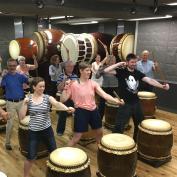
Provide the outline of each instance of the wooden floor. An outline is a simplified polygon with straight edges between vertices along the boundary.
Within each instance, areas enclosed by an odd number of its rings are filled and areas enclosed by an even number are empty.
[[[176,114],[168,113],[163,111],[157,110],[156,113],[156,117],[167,121],[171,124],[173,128],[174,138],[174,142],[172,152],[172,161],[158,168],[154,168],[140,161],[138,161],[136,170],[138,177],[177,177],[177,116]],[[21,155],[19,151],[18,138],[17,134],[18,130],[17,119],[15,122],[14,131],[12,139],[13,150],[11,151],[5,151],[4,146],[5,132],[0,132],[0,171],[2,171],[7,174],[8,177],[23,177],[23,165],[25,158]],[[78,145],[76,146],[79,148],[83,149],[89,156],[91,160],[91,165],[92,177],[96,177],[95,172],[96,174],[97,168],[97,162],[96,157],[97,147],[95,143],[91,143],[93,144],[90,144],[85,147]],[[44,159],[37,160],[32,168],[31,173],[31,177],[45,177],[46,166],[46,162],[47,158],[42,158]],[[71,134],[71,119],[73,118],[68,118],[67,122],[67,126],[65,134],[62,137],[55,135],[58,147],[61,147],[66,146]],[[54,131],[56,127],[56,124],[55,113],[52,113],[53,120],[52,121]],[[110,133],[110,131],[104,128],[104,134],[106,134]],[[132,128],[130,131],[129,131],[125,133],[131,136],[132,136]]]

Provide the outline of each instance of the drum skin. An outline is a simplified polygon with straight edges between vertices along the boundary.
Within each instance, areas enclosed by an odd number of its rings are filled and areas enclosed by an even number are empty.
[[[151,130],[147,126],[147,129],[141,126],[141,124],[140,124],[137,138],[138,152],[139,158],[142,160],[155,167],[158,167],[163,164],[171,160],[171,151],[173,144],[173,135],[171,130],[162,132]]]
[[[115,122],[117,114],[118,106],[107,102],[105,104],[105,124],[104,122],[105,127],[107,127],[109,129],[113,130],[115,126]]]
[[[28,126],[26,126],[20,123],[18,131],[18,135],[19,143],[20,148],[19,148],[21,153],[26,157],[27,157],[28,151],[29,135],[29,133]],[[42,143],[44,142],[39,142],[37,154],[37,158],[41,158],[47,156],[48,154],[47,146],[44,144]]]
[[[100,175],[98,176],[113,177],[133,177],[135,174],[136,167],[137,161],[137,150],[136,145],[133,147],[129,149],[125,150],[117,150],[110,148],[112,147],[107,147],[104,145],[101,142],[98,147],[97,157],[98,167]],[[116,141],[116,140],[117,139],[113,140]]]
[[[34,32],[32,38],[37,43],[38,47],[37,59],[39,60],[39,61],[44,59],[45,58],[50,59],[51,56],[55,54],[60,54],[58,47],[59,46],[60,46],[62,38],[63,38],[64,32],[61,30],[51,29],[47,29],[42,31],[36,32]]]
[[[130,33],[124,33],[120,34],[114,37],[111,42],[110,47],[110,53],[114,55],[116,58],[120,58],[118,59],[123,61],[127,59],[126,58],[127,54],[132,53],[133,53],[134,47],[134,35]]]
[[[25,57],[27,59],[32,59],[33,54],[34,55],[36,56],[38,52],[38,47],[36,42],[29,38],[18,38],[16,39],[11,41],[9,45],[9,52],[10,56],[14,59],[17,59],[20,55]]]

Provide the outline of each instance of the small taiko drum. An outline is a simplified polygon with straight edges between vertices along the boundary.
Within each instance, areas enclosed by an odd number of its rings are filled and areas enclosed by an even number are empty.
[[[0,172],[0,177],[7,177],[7,175],[1,171]]]
[[[36,56],[38,52],[38,47],[36,42],[29,38],[18,38],[16,39],[11,41],[9,45],[9,52],[10,56],[14,59],[17,59],[20,55],[25,57],[27,59],[32,59],[33,54],[34,55]]]
[[[105,104],[105,124],[104,122],[105,127],[107,127],[109,129],[113,130],[115,126],[115,122],[117,114],[118,108],[119,106],[113,103],[107,101]]]
[[[145,118],[153,118],[155,113],[156,107],[156,101],[157,97],[155,93],[151,92],[142,91],[138,92],[138,96],[140,100],[141,105],[143,113]]]
[[[64,61],[68,60],[68,57],[75,63],[82,61],[90,61],[95,57],[97,50],[96,52],[95,45],[96,42],[92,36],[88,34],[74,34],[70,33],[70,34],[65,35],[62,41],[61,48],[61,54],[62,58]],[[69,53],[67,53],[67,50],[69,50]]]
[[[77,148],[69,147],[62,147],[64,148],[59,148],[53,151],[50,155],[50,157],[48,161],[47,162],[47,172],[46,177],[91,177],[90,164],[90,160],[87,155],[83,150]]]
[[[114,56],[119,58],[121,60],[126,60],[126,56],[130,53],[133,53],[134,47],[134,35],[130,33],[122,33],[124,34],[120,34],[114,37],[111,42],[110,47],[110,53],[114,55]]]
[[[59,54],[58,44],[59,46],[64,34],[65,33],[61,30],[51,29],[47,29],[42,31],[36,32],[34,32],[32,38],[37,43],[38,47],[37,59],[39,60],[39,61],[44,58],[44,57],[49,58],[53,55],[55,54]]]
[[[173,143],[173,138],[172,129],[171,125],[167,122],[162,120],[154,119],[147,119],[143,121],[142,121],[140,125],[139,126],[139,130],[137,138],[138,152],[139,158],[142,160],[155,167],[158,167],[163,164],[171,160],[171,150]]]
[[[0,130],[4,130],[6,127],[6,123],[8,122],[0,117]],[[2,99],[0,99],[0,107],[5,110],[6,110],[6,101]]]
[[[18,135],[19,143],[20,148],[19,148],[21,153],[25,156],[27,156],[28,152],[29,136],[29,131],[28,127],[30,119],[30,116],[29,115],[27,116],[22,120],[19,123]],[[37,156],[37,158],[40,158],[48,155],[48,153],[47,146],[40,141],[38,145]]]
[[[137,147],[134,141],[131,137],[128,136],[123,134],[114,133],[112,134],[104,135],[101,140],[101,142],[98,146],[97,160],[98,164],[99,174],[98,176],[105,177],[131,177],[135,176],[135,173],[137,161]]]

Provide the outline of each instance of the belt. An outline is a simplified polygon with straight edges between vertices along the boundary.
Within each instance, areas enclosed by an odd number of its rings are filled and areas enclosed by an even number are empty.
[[[21,98],[19,99],[7,99],[7,101],[14,102],[19,102],[23,100],[25,98]]]

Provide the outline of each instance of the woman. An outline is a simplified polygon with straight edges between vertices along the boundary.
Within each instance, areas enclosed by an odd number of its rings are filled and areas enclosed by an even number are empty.
[[[45,87],[45,83],[43,78],[37,77],[32,82],[32,87],[34,91],[34,93],[30,95],[31,96],[25,98],[21,109],[19,115],[20,119],[24,118],[28,109],[30,117],[29,128],[29,146],[27,160],[25,161],[24,168],[24,177],[29,177],[30,170],[32,165],[33,164],[36,157],[37,151],[38,141],[39,139],[44,141],[48,148],[49,152],[51,152],[56,149],[56,143],[54,137],[53,131],[51,126],[50,115],[50,103],[58,109],[70,112],[74,112],[74,108],[70,107],[66,107],[65,105],[60,102],[57,102],[53,97],[44,94]]]
[[[54,97],[56,96],[57,90],[57,80],[59,76],[62,72],[62,67],[60,63],[60,57],[57,55],[53,55],[50,59],[50,63],[51,65],[49,67],[49,73],[51,80],[51,82],[49,92],[48,94]]]
[[[90,124],[91,128],[95,130],[96,138],[97,143],[99,143],[101,139],[102,135],[102,122],[98,111],[96,106],[95,99],[95,93],[96,93],[105,99],[113,102],[116,104],[124,104],[123,100],[119,101],[118,99],[114,98],[103,91],[99,85],[94,81],[90,79],[91,70],[91,66],[88,64],[83,62],[78,65],[80,66],[79,67],[80,77],[78,81],[67,81],[61,96],[61,101],[64,102],[70,98],[73,100],[76,109],[74,117],[74,134],[73,138],[69,141],[68,145],[71,146],[75,145],[80,139],[82,135],[82,133],[88,131],[88,124]]]

